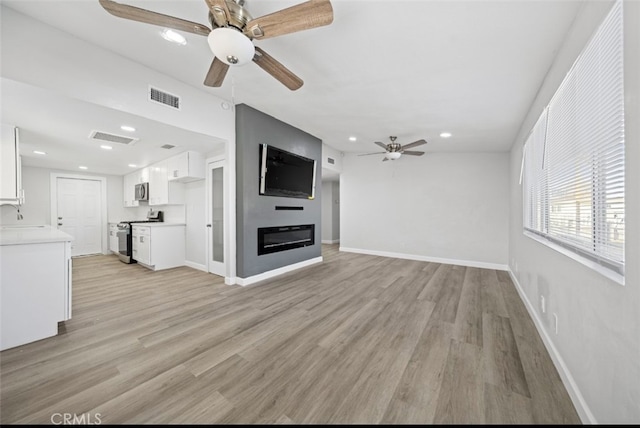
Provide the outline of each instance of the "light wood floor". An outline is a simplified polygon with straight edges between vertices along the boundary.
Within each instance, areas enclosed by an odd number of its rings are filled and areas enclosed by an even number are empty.
[[[154,273],[140,266],[122,264],[113,255],[74,259],[73,318],[62,326],[60,335],[1,353],[1,423],[51,423],[52,414],[70,413],[106,423],[419,423],[539,423],[544,424],[581,423],[525,308],[506,272],[337,252],[337,246],[324,246],[324,263],[248,287],[226,286],[219,278],[185,267]]]

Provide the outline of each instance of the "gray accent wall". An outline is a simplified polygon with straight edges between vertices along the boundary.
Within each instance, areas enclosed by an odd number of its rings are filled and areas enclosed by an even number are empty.
[[[248,106],[241,104],[236,107],[236,170],[237,270],[237,277],[245,278],[321,256],[321,199],[322,141],[314,136]],[[316,160],[315,200],[259,195],[260,166],[259,151],[260,145],[265,143],[292,153]],[[257,228],[264,227],[298,225],[315,224],[314,245],[265,255],[257,256]],[[276,211],[275,206],[290,206],[303,207],[303,211]]]

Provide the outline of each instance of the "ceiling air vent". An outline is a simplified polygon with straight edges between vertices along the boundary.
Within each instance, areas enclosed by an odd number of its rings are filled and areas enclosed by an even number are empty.
[[[155,102],[160,103],[173,108],[180,110],[181,106],[181,102],[180,97],[150,86],[149,89],[149,100]]]
[[[96,130],[90,132],[89,138],[95,140],[104,141],[114,143],[129,145],[133,145],[139,138],[132,138],[127,136],[123,136],[109,133],[100,131],[94,131]]]
[[[161,148],[166,149],[172,149],[177,146],[166,144],[162,146],[161,147]]]

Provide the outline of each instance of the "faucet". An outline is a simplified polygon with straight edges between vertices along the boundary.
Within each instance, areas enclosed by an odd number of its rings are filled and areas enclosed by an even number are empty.
[[[17,220],[23,220],[23,216],[20,211],[20,205],[6,204],[13,207],[17,210]]]

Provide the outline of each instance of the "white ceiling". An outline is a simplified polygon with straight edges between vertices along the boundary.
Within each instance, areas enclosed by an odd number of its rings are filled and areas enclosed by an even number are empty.
[[[253,63],[230,70],[221,88],[205,88],[202,83],[212,58],[204,37],[186,33],[187,46],[171,45],[159,36],[160,28],[111,16],[95,0],[57,1],[1,0],[4,5],[196,87],[237,103],[245,103],[316,136],[335,149],[345,152],[379,151],[372,141],[388,141],[388,135],[396,135],[402,144],[423,138],[429,142],[424,151],[507,151],[511,146],[523,119],[581,4],[577,1],[482,1],[415,1],[333,0],[334,22],[328,26],[256,42],[262,48],[302,78],[306,84],[297,91],[291,92]],[[204,0],[121,1],[125,3],[208,25],[207,10]],[[294,1],[247,0],[245,6],[255,18],[301,2]],[[67,138],[67,146],[76,148],[86,144],[86,140]],[[140,163],[152,150],[141,143]],[[47,128],[27,130],[46,139]],[[81,129],[67,130],[75,135],[84,135],[87,131],[84,122]],[[74,117],[60,121],[69,128],[74,128]],[[439,137],[441,131],[453,132],[453,137],[446,140]],[[156,123],[158,136],[170,132]],[[349,142],[349,136],[357,136],[358,142]],[[3,105],[7,105],[3,88]]]
[[[122,175],[187,150],[193,150],[205,153],[224,150],[224,143],[206,135],[188,131],[127,113],[70,98],[60,96],[52,92],[7,79],[2,79],[2,122],[20,124],[20,148],[24,165],[77,171],[80,165],[87,167],[87,172]],[[96,140],[88,138],[93,130],[128,137],[140,139],[129,145]],[[135,124],[136,133],[129,133],[119,128],[124,124]],[[35,154],[33,150],[47,152],[46,156]],[[160,148],[166,144],[174,145],[172,149]],[[108,145],[113,149],[106,151],[100,145]],[[128,164],[134,164],[138,167],[130,168]]]

